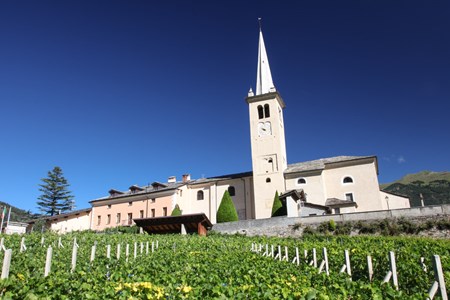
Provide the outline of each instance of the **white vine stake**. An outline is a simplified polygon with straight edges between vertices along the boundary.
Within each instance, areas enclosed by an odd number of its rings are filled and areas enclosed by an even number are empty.
[[[72,253],[71,268],[71,272],[75,271],[77,259],[77,254],[78,246],[76,242],[76,237],[74,240]]]
[[[51,269],[52,253],[52,248],[50,245],[48,249],[47,248],[47,253],[45,267],[44,277],[47,277],[49,274]]]
[[[285,255],[283,259],[283,260],[288,261],[289,261],[288,248],[289,247],[285,246]]]
[[[296,253],[294,258],[292,262],[293,263],[299,265],[299,250],[297,246],[295,249],[295,251]]]
[[[20,247],[20,252],[24,252],[27,248],[25,244],[25,237],[22,237]]]
[[[383,283],[386,283],[390,281],[391,277],[395,288],[398,290],[398,281],[396,268],[395,253],[392,251],[389,252],[390,268],[391,268],[386,275],[383,281]]]
[[[368,270],[369,281],[372,282],[373,278],[373,273],[372,260],[371,256],[367,256],[367,260]]]
[[[320,274],[325,266],[325,271],[328,276],[329,274],[329,268],[328,261],[327,250],[324,246],[323,251],[323,260],[320,265],[319,270],[319,272]]]
[[[3,262],[1,277],[1,279],[5,279],[9,277],[10,266],[12,254],[12,249],[9,249],[5,251]]]
[[[349,252],[350,251],[346,250],[344,252],[345,259],[345,263],[342,267],[340,271],[340,273],[343,273],[345,270],[350,277],[351,277],[351,270],[350,263]]]
[[[439,291],[440,295],[443,300],[448,300],[448,298],[446,290],[445,283],[440,256],[438,255],[434,255],[433,258],[433,265],[435,280],[428,293],[429,294],[429,298],[427,299],[433,299],[437,292]]]
[[[91,249],[90,263],[91,262],[93,262],[95,258],[96,250],[96,245],[93,245]]]

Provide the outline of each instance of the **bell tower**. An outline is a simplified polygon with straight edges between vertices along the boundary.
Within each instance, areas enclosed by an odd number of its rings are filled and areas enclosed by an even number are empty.
[[[250,130],[253,175],[255,219],[270,218],[274,196],[276,191],[280,194],[285,191],[285,184],[283,172],[287,167],[287,163],[283,115],[283,111],[285,104],[279,93],[276,90],[273,83],[265,46],[261,29],[260,28],[259,36],[258,65],[257,72],[256,95],[251,88],[245,101],[249,104]]]

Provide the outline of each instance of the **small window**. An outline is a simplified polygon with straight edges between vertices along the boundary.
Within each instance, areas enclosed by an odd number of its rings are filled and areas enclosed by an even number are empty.
[[[265,118],[269,118],[270,116],[270,109],[269,104],[265,104],[264,107],[264,116]]]
[[[117,213],[116,218],[116,224],[120,224],[121,220],[121,213]]]
[[[109,225],[111,222],[111,216],[109,213],[107,216],[107,220],[106,224]]]
[[[346,176],[343,180],[343,183],[353,183],[353,179],[352,178],[347,176],[347,178]]]
[[[306,184],[306,179],[304,178],[300,178],[297,180],[297,184],[299,185]]]
[[[197,200],[204,200],[204,195],[203,191],[198,191],[197,194]]]
[[[144,210],[140,210],[140,218],[144,218]]]
[[[266,178],[266,183],[270,183],[271,181],[271,179],[270,178]]]
[[[351,201],[354,202],[353,194],[352,193],[349,193],[345,194],[345,196],[347,201]]]
[[[167,207],[163,207],[163,216],[167,216]]]
[[[230,195],[231,196],[235,196],[235,190],[234,186],[230,186],[228,187],[228,191]]]
[[[101,223],[101,216],[98,216],[97,225],[100,225]]]
[[[151,217],[154,218],[156,216],[154,207],[152,210],[151,208]]]
[[[258,110],[258,117],[259,119],[263,119],[264,117],[264,113],[263,108],[260,104],[257,108]]]

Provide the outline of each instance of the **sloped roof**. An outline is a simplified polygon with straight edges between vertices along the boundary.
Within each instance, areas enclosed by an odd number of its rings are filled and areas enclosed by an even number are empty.
[[[324,158],[316,160],[301,162],[288,165],[287,169],[283,173],[290,173],[303,172],[308,171],[321,170],[325,169],[326,165],[336,163],[354,161],[370,158],[375,158],[375,156],[335,156],[337,157]]]
[[[90,201],[89,203],[93,203],[93,202],[111,199],[116,199],[125,197],[138,195],[156,192],[166,191],[176,189],[186,184],[187,183],[179,182],[174,182],[176,183],[159,184],[155,185],[151,185],[140,187],[134,185],[131,187],[136,187],[138,188],[133,190],[135,191],[128,190],[123,192],[115,190],[113,191],[120,192],[121,194],[113,196],[107,196],[95,199]]]
[[[343,207],[350,207],[354,206],[357,207],[357,203],[352,201],[347,200],[343,200],[335,198],[328,198],[325,203],[325,206],[332,207],[330,208]]]

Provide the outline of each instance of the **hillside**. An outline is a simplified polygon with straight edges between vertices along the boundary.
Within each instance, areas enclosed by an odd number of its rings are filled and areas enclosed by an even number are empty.
[[[4,221],[6,222],[9,209],[10,205],[13,208],[11,210],[10,221],[17,222],[25,222],[33,218],[34,216],[31,212],[23,210],[19,208],[12,206],[10,204],[0,201],[0,209],[3,209],[4,206],[8,207],[7,208],[7,212],[5,216],[5,220]]]
[[[441,172],[423,171],[415,174],[409,174],[397,181],[390,183],[380,185],[380,188],[385,191],[394,193],[404,195],[410,198],[411,206],[421,206],[420,197],[421,193],[423,196],[425,205],[431,205],[446,204],[450,203],[450,172]]]

